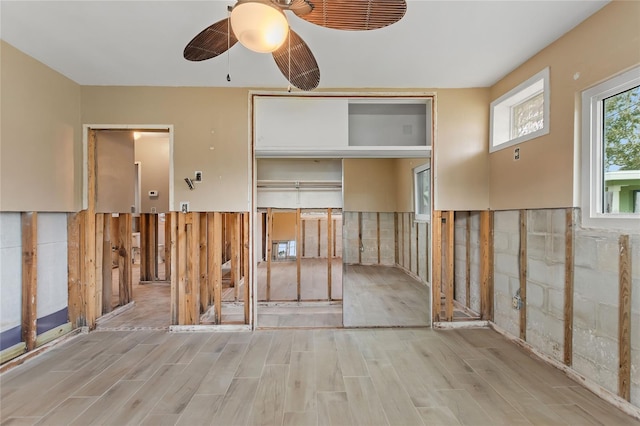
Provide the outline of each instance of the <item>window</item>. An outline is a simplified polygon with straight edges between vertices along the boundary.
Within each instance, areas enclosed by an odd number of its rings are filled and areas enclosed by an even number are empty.
[[[415,211],[415,220],[420,221],[430,221],[431,205],[430,164],[425,164],[425,165],[414,168],[414,189]]]
[[[491,103],[490,121],[491,125],[491,140],[490,153],[549,133],[549,67],[545,69]]]
[[[638,208],[638,194],[640,190],[640,67],[636,67],[583,92],[582,97],[582,217],[584,226],[640,229],[640,212]]]

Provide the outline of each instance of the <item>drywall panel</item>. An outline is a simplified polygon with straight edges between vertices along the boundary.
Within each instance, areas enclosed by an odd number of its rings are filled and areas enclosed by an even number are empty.
[[[177,210],[180,201],[189,201],[191,211],[248,211],[251,192],[249,177],[250,164],[248,90],[235,88],[121,87],[83,86],[81,90],[82,96],[82,122],[86,124],[174,125],[174,150],[173,154],[174,176],[174,205],[170,209]],[[193,177],[196,170],[203,172],[204,180],[191,192],[184,181],[185,177]]]
[[[430,115],[431,102],[419,103],[384,103],[384,101],[371,101],[371,103],[350,103],[349,108],[349,133],[348,142],[349,146],[431,146],[431,125]]]
[[[436,135],[433,150],[433,169],[434,178],[433,187],[434,210],[486,210],[489,206],[488,167],[489,89],[446,89],[438,91],[436,106]]]
[[[67,245],[67,213],[39,213],[37,219],[37,304],[38,334],[51,329],[67,322],[68,288]]]
[[[296,212],[273,212],[273,226],[272,241],[291,241],[296,240]]]
[[[348,146],[348,106],[346,98],[323,98],[283,96],[276,97],[270,96],[257,96],[254,100],[255,126],[255,138],[256,150],[272,150],[341,149]]]
[[[169,211],[169,177],[170,157],[169,134],[164,132],[143,132],[135,141],[135,161],[140,163],[141,187],[141,213],[152,213],[152,208],[158,213]],[[158,196],[150,196],[148,192],[153,190],[157,192]],[[203,179],[211,179],[213,176],[203,176]]]
[[[575,121],[580,109],[580,95],[582,91],[599,82],[640,62],[640,2],[611,2],[579,25],[536,55],[496,84],[490,89],[490,100],[496,99],[545,67],[550,67],[550,132],[546,135],[509,148],[494,152],[490,156],[490,208],[497,210],[507,209],[565,207],[578,205],[579,191],[574,194],[574,179],[580,168],[574,161],[574,151],[580,144],[579,126]],[[514,161],[513,150],[520,147],[520,160]]]
[[[19,213],[0,212],[0,337],[0,350],[22,341],[20,336],[22,296],[22,267],[21,218]]]
[[[343,163],[344,176],[343,180],[344,202],[344,209],[348,211],[371,212],[396,212],[396,198],[395,159],[345,159]]]
[[[96,132],[96,204],[95,208],[97,213],[131,213],[135,202],[134,194],[136,182],[135,171],[134,136],[131,130],[101,130]]]
[[[0,100],[0,119],[2,123],[0,130],[0,211],[75,211],[81,204],[81,163],[80,86],[1,40],[0,85],[2,89]]]

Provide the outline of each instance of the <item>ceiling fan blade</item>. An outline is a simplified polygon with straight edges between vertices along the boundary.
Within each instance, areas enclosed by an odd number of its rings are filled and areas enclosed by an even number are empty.
[[[274,59],[279,69],[292,85],[302,90],[306,91],[315,89],[318,85],[320,80],[320,71],[314,56],[309,48],[299,35],[290,29],[288,37],[280,48],[272,53]]]
[[[310,0],[313,6],[313,10],[306,14],[296,14],[304,20],[323,27],[342,30],[372,30],[388,26],[398,21],[405,15],[407,6],[405,0]]]
[[[310,0],[292,0],[287,9],[292,11],[298,16],[302,16],[308,14],[313,10],[313,6],[310,2]]]
[[[225,52],[238,41],[229,27],[229,17],[217,22],[206,28],[193,38],[186,46],[183,54],[185,59],[192,61],[201,61],[215,57]]]

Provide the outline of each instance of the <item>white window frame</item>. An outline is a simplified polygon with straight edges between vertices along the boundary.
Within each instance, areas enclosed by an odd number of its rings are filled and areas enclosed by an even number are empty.
[[[610,97],[640,85],[640,65],[582,92],[582,152],[581,193],[582,223],[584,227],[633,230],[640,230],[640,217],[636,214],[614,213],[605,213],[602,208],[604,195],[603,186],[603,128],[602,124],[603,108],[603,100]]]
[[[433,200],[433,195],[431,177],[431,165],[429,162],[425,164],[417,167],[413,169],[413,173],[414,177],[413,181],[414,183],[413,187],[414,197],[414,205],[415,221],[420,222],[429,222],[431,218],[431,212]],[[426,213],[419,213],[421,204],[421,195],[423,194],[418,193],[419,184],[418,184],[421,174],[426,172],[429,177],[429,193],[430,195],[428,208]]]
[[[548,134],[550,127],[550,74],[549,67],[547,67],[497,99],[490,103],[490,144],[489,149],[491,153]],[[512,122],[512,108],[517,105],[539,93],[541,90],[543,94],[543,128],[525,135],[514,138],[511,137]]]

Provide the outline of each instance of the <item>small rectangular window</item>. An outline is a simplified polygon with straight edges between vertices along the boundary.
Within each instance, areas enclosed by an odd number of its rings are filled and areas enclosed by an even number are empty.
[[[515,88],[491,103],[490,120],[491,130],[491,138],[490,153],[549,133],[549,68],[546,68]]]
[[[431,205],[431,183],[430,165],[428,164],[414,168],[414,189],[415,211],[415,219],[418,221],[430,221]]]
[[[583,92],[582,99],[583,144],[583,157],[582,194],[583,222],[586,226],[640,229],[640,212],[638,196],[640,189],[640,67],[637,67]]]

